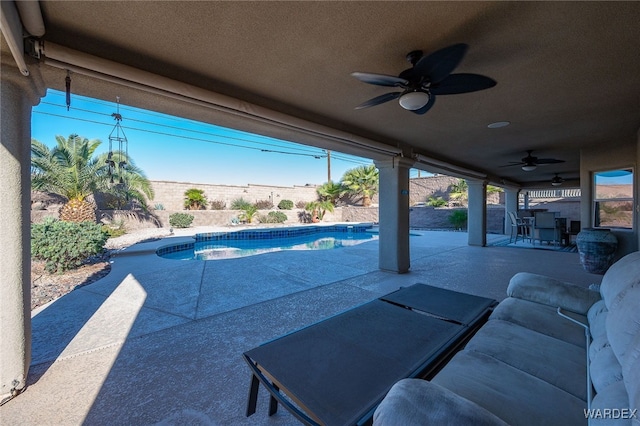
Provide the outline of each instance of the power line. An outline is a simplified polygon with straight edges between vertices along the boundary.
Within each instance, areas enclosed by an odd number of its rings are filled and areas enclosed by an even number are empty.
[[[320,154],[315,154],[316,151],[307,148],[283,146],[279,144],[256,141],[249,139],[196,130],[186,129],[182,127],[172,126],[127,117],[126,121],[131,121],[154,126],[198,134],[233,140],[261,145],[294,150],[298,150],[304,152],[314,153],[314,156]],[[109,125],[105,123],[95,122],[76,117],[69,117],[41,111],[35,111],[39,113],[83,121],[87,121],[95,123]],[[73,110],[99,115],[107,117],[111,117],[110,114],[73,107]],[[45,104],[57,107],[62,107],[64,106],[42,101],[41,104]],[[153,130],[137,129],[141,131],[155,132]],[[268,138],[270,140],[274,139]]]
[[[261,152],[312,157],[318,159],[327,157],[326,151],[322,150],[318,153],[319,148],[307,148],[299,145],[294,142],[282,141],[268,137],[239,131],[234,131],[240,134],[245,134],[251,138],[264,139],[261,141],[192,129],[133,118],[128,116],[126,120],[156,127],[171,129],[198,135],[203,135],[212,137],[258,145],[258,147],[237,144],[154,130],[127,126],[122,127],[136,131],[172,137],[245,149],[260,150]],[[121,106],[121,110],[129,111],[136,115],[146,115],[172,121],[187,121],[199,126],[215,126],[209,124],[125,106]],[[112,124],[88,119],[34,110],[35,113],[74,120],[106,126],[112,126]],[[366,160],[344,154],[333,152],[332,159],[359,165],[371,164]],[[113,106],[111,103],[89,98],[78,96],[84,102],[98,105],[105,108]],[[111,114],[82,108],[72,107],[76,111],[111,118]],[[58,108],[65,108],[65,105],[44,101],[40,103]],[[64,93],[56,91],[51,91],[52,95],[63,97]],[[280,149],[268,149],[264,146]]]
[[[241,145],[217,141],[214,141],[206,139],[174,134],[146,129],[142,129],[128,126],[122,126],[123,129],[138,131],[160,135],[196,141],[239,148],[248,149],[259,151],[268,151],[261,148]],[[112,126],[111,124],[103,123],[98,121],[73,117],[67,117],[62,115],[40,111],[34,111],[34,113],[56,117],[64,118],[95,124],[106,126]],[[312,154],[289,152],[280,152],[282,153],[301,156],[313,157],[317,157],[317,155]],[[246,142],[251,142],[253,141],[243,140]]]

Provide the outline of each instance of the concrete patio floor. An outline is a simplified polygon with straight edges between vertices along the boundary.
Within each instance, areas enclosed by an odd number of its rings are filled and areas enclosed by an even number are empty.
[[[111,272],[101,280],[75,290],[33,313],[33,354],[28,387],[24,393],[0,408],[2,424],[43,425],[109,424],[216,425],[254,424],[267,425],[299,424],[284,408],[269,418],[267,391],[260,389],[257,413],[248,418],[244,415],[251,373],[241,357],[243,352],[271,339],[373,299],[404,286],[421,283],[503,300],[510,276],[522,271],[546,274],[583,285],[600,282],[601,276],[587,273],[581,267],[577,253],[503,247],[469,247],[464,232],[415,231],[420,235],[411,237],[411,272],[403,275],[380,271],[377,266],[378,240],[333,250],[278,252],[237,259],[206,261],[180,261],[160,258],[154,254],[157,247],[189,238],[177,237],[133,245],[113,259]],[[488,244],[503,239],[504,235],[488,235]]]

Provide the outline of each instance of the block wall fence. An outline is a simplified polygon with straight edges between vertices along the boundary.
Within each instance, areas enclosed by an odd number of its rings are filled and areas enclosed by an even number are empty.
[[[231,224],[231,220],[239,215],[239,211],[229,210],[232,201],[240,197],[250,202],[270,200],[276,207],[281,200],[286,199],[293,201],[294,205],[299,202],[309,202],[317,199],[317,185],[293,186],[287,187],[249,184],[244,186],[206,184],[183,182],[151,181],[155,196],[149,204],[150,212],[122,210],[98,210],[98,219],[106,223],[122,220],[126,228],[130,230],[152,227],[169,227],[169,216],[176,212],[186,212],[194,216],[193,226],[226,226]],[[410,179],[410,205],[426,202],[429,197],[441,197],[448,202],[451,185],[459,182],[457,178],[445,176],[434,176]],[[324,222],[378,222],[378,195],[372,198],[373,207],[366,208],[356,205],[361,201],[357,199],[348,200],[347,204],[336,208],[334,212],[325,214]],[[437,208],[421,206],[410,208],[410,226],[414,228],[431,229],[454,229],[448,219],[452,212],[461,208]],[[503,193],[488,194],[487,207],[487,231],[491,233],[502,233],[505,219]],[[184,192],[192,188],[201,189],[207,197],[208,201],[224,201],[226,210],[212,210],[190,211],[184,210]],[[546,200],[538,202],[531,202],[529,206],[560,212],[560,216],[573,220],[579,220],[580,204],[577,200]],[[59,198],[54,201],[37,203],[47,208],[33,208],[31,216],[32,222],[39,222],[45,217],[50,216],[57,217],[61,202]],[[288,218],[285,224],[290,225],[300,223],[305,211],[300,209],[282,211]],[[258,215],[266,215],[268,210],[258,212]],[[162,205],[162,210],[153,208]]]

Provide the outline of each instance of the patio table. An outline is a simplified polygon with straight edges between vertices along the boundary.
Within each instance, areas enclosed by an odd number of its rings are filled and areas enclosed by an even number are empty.
[[[485,321],[495,301],[488,299],[417,284],[400,290],[259,346],[242,354],[252,373],[246,416],[255,414],[259,384],[263,384],[270,393],[269,416],[276,412],[278,403],[282,404],[305,424],[343,425],[366,424],[370,422],[375,409],[394,383],[403,378],[412,377],[423,377],[433,372]],[[444,307],[440,303],[452,304]]]

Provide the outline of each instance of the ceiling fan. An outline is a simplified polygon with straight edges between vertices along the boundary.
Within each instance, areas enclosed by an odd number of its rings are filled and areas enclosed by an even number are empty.
[[[354,109],[362,109],[378,105],[399,98],[399,103],[402,108],[421,115],[425,113],[434,105],[436,96],[472,92],[490,88],[498,84],[492,79],[483,75],[463,73],[455,74],[450,73],[460,64],[469,46],[463,43],[449,46],[423,57],[422,50],[414,50],[405,56],[413,66],[401,72],[398,77],[381,74],[355,72],[350,75],[363,82],[380,86],[395,87],[403,90],[388,93],[378,96],[359,105]]]
[[[522,158],[520,162],[509,162],[511,163],[500,167],[521,166],[523,171],[531,171],[535,170],[538,166],[542,166],[552,164],[564,163],[566,161],[552,158],[539,158],[532,155],[533,150],[527,150],[527,156]]]

